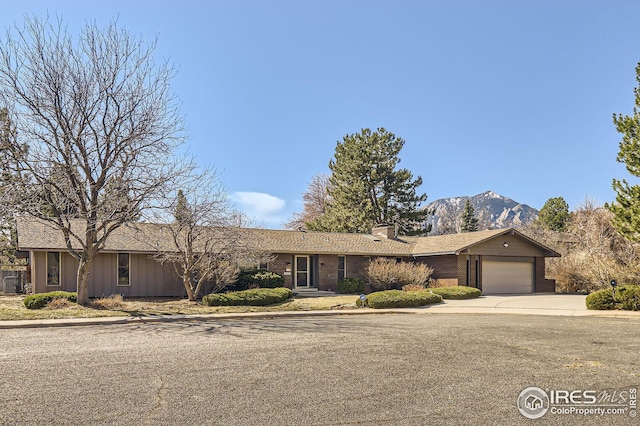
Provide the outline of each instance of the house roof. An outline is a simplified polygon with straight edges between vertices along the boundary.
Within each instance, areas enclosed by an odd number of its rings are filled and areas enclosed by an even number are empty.
[[[485,242],[499,236],[503,236],[508,234],[517,235],[546,252],[549,257],[558,257],[561,255],[518,231],[510,227],[505,229],[487,230],[483,231],[425,237],[418,237],[414,239],[414,245],[412,253],[415,257],[429,255],[458,254],[474,246]]]
[[[319,232],[307,232],[284,230],[274,230],[250,228],[238,228],[239,238],[254,249],[266,252],[332,254],[410,256],[413,244],[399,239],[390,240],[365,234]],[[109,236],[103,251],[153,252],[158,248],[164,250],[171,250],[171,243],[162,225],[146,223],[134,223],[121,226]],[[62,233],[44,221],[32,218],[17,217],[18,245],[20,250],[67,250]],[[83,235],[84,222],[78,220],[72,223],[72,228],[77,235]]]
[[[458,254],[473,246],[506,234],[516,234],[548,253],[548,256],[559,256],[559,254],[514,229],[504,229],[425,237],[403,237],[395,239],[388,239],[368,234],[294,231],[288,230],[274,230],[250,228],[241,228],[236,230],[241,238],[252,248],[265,252],[278,253],[333,254],[396,256],[428,256],[450,254]],[[107,241],[103,251],[114,252],[118,251],[151,253],[158,249],[171,250],[171,243],[162,225],[146,223],[133,223],[122,226],[112,233]],[[32,218],[17,217],[18,245],[20,250],[66,250],[66,246],[62,233],[44,221]],[[84,222],[77,220],[72,225],[78,236],[83,233]]]

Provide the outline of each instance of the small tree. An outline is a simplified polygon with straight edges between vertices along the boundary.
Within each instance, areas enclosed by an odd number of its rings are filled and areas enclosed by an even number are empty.
[[[244,217],[230,206],[228,195],[218,180],[214,171],[206,171],[192,178],[187,188],[178,191],[170,205],[171,217],[161,213],[155,217],[155,222],[161,223],[161,233],[170,240],[170,244],[159,244],[156,248],[155,260],[161,263],[170,265],[181,278],[189,300],[196,300],[205,285],[212,285],[211,291],[217,292],[234,283],[240,270],[238,265],[248,263],[256,264],[268,258],[263,254],[255,251],[250,247],[255,246],[256,241],[249,241],[242,231]],[[150,235],[146,239],[151,242],[155,239]]]
[[[424,286],[433,272],[433,269],[422,263],[418,263],[398,262],[394,259],[390,258],[378,257],[370,262],[366,270],[366,274],[371,283],[371,287],[376,290],[402,289],[404,285]]]
[[[176,181],[192,168],[192,163],[176,161],[173,153],[184,140],[182,119],[169,84],[175,70],[165,64],[157,67],[154,62],[155,43],[146,45],[112,23],[102,30],[94,24],[86,24],[77,40],[73,39],[61,21],[50,23],[47,19],[27,18],[24,30],[16,26],[17,37],[9,30],[0,44],[0,105],[6,107],[10,121],[15,127],[8,142],[3,144],[0,160],[3,181],[0,187],[0,206],[8,215],[21,214],[38,218],[63,235],[67,250],[78,262],[77,279],[78,304],[89,303],[88,282],[94,260],[114,231],[124,224],[137,219],[143,211],[171,190]],[[74,219],[81,219],[84,225],[78,228]]]
[[[467,199],[462,213],[460,219],[461,224],[460,228],[462,233],[478,231],[478,220],[475,215],[475,209]]]
[[[617,161],[625,164],[627,170],[632,176],[640,177],[640,62],[636,68],[636,79],[638,86],[634,88],[635,100],[635,105],[633,109],[633,115],[629,116],[620,114],[614,114],[613,121],[616,126],[617,131],[623,135],[622,140],[619,145],[620,150],[617,157]],[[613,187],[617,194],[616,201],[607,207],[614,215],[613,223],[620,233],[631,240],[640,241],[640,185],[632,185],[623,179],[622,181],[613,179]]]
[[[303,195],[303,200],[304,204],[302,213],[294,213],[290,221],[285,224],[285,228],[297,230],[307,230],[307,224],[319,219],[326,212],[326,208],[329,198],[329,188],[330,184],[328,175],[322,174],[316,174],[312,179],[308,186],[307,190]]]
[[[567,224],[569,217],[569,207],[566,201],[561,197],[557,197],[548,199],[540,211],[536,223],[544,229],[559,232],[565,232],[567,229]]]

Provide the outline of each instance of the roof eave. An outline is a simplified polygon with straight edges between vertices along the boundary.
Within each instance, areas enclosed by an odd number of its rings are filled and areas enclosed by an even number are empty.
[[[431,256],[448,255],[457,255],[460,253],[457,251],[443,251],[445,252],[440,252],[420,253],[415,253],[411,255],[414,257],[427,257]]]

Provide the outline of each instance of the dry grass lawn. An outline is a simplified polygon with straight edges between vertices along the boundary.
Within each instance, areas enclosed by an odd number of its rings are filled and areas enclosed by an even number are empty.
[[[8,295],[0,295],[0,320],[49,319],[106,317],[111,316],[143,316],[227,313],[293,311],[343,309],[354,306],[358,296],[334,296],[291,299],[279,304],[262,307],[242,306],[220,307],[210,307],[183,299],[167,298],[133,298],[129,299],[115,298],[94,299],[92,307],[84,307],[74,304],[59,303],[37,310],[28,310],[22,302],[24,296]]]

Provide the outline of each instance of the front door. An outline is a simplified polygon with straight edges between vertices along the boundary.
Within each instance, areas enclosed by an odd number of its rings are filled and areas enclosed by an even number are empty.
[[[295,256],[295,284],[297,288],[309,288],[311,283],[310,277],[309,264],[310,266],[309,256]]]

